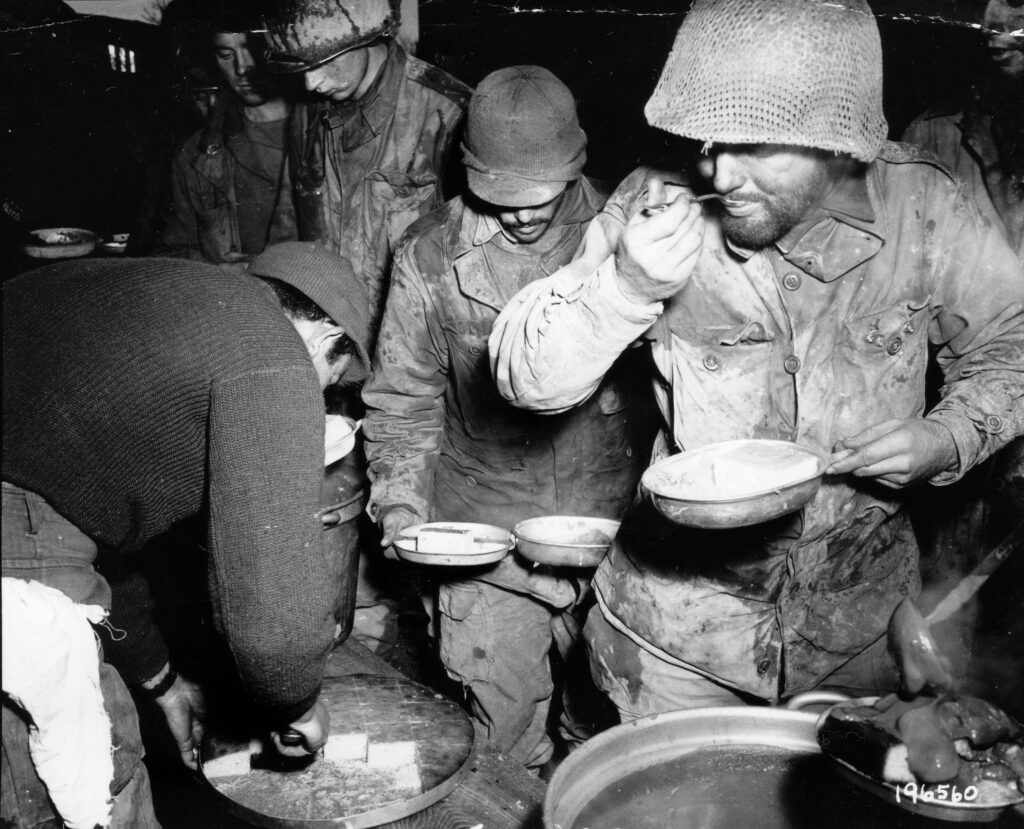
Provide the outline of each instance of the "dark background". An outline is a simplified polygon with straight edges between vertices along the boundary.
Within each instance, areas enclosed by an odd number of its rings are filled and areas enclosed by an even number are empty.
[[[1,81],[0,146],[3,168],[0,193],[4,277],[18,267],[17,244],[24,229],[54,226],[84,227],[105,236],[117,232],[135,232],[134,253],[145,253],[146,231],[160,200],[160,180],[174,148],[199,126],[181,95],[171,53],[158,26],[110,18],[79,16],[58,0],[6,0],[0,8]],[[563,79],[578,97],[581,120],[590,138],[588,173],[614,184],[638,164],[678,163],[684,142],[647,126],[642,114],[688,2],[661,0],[622,0],[614,2],[427,0],[420,5],[420,55],[472,85],[496,68],[516,63],[543,64]],[[970,25],[980,19],[983,2],[944,0],[879,0],[873,5],[879,18],[886,64],[885,108],[894,138],[922,110],[939,99],[962,98],[983,56],[978,31]],[[110,55],[111,46],[134,52],[135,71],[125,70]]]

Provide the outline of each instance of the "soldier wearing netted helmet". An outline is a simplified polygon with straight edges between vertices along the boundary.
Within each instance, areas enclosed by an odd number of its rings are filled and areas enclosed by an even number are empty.
[[[684,20],[646,112],[651,124],[693,140],[698,176],[641,168],[624,180],[590,228],[574,263],[517,294],[497,320],[488,345],[499,390],[514,405],[549,412],[565,411],[589,396],[614,358],[637,341],[650,345],[654,387],[665,422],[653,459],[730,439],[763,438],[801,443],[829,459],[823,485],[805,508],[743,529],[696,530],[670,523],[646,500],[634,506],[594,580],[597,602],[585,629],[594,676],[625,718],[672,709],[780,699],[810,688],[832,688],[862,695],[893,689],[899,677],[885,650],[884,632],[895,605],[919,590],[918,550],[903,504],[910,486],[953,482],[1024,430],[1024,274],[1020,262],[954,177],[910,146],[886,142],[879,33],[864,0],[697,0]],[[932,348],[945,378],[940,400],[928,409],[924,384]]]
[[[266,16],[270,71],[304,74],[306,88],[319,99],[299,110],[293,120],[289,161],[300,239],[318,242],[345,257],[367,285],[374,322],[378,322],[386,290],[386,277],[397,241],[409,223],[438,206],[442,200],[442,173],[462,118],[470,89],[449,74],[407,53],[395,38],[399,24],[399,8],[387,0],[275,0]]]

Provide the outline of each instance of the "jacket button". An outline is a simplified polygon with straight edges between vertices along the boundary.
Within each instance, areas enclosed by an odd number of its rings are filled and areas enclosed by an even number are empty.
[[[786,372],[792,375],[797,373],[801,366],[801,362],[798,357],[791,355],[784,360],[783,366]]]
[[[709,371],[715,371],[721,367],[721,359],[717,354],[709,353],[704,356],[703,361],[703,366]]]
[[[340,204],[338,204],[333,207],[333,212],[339,216],[344,213],[344,207]]]
[[[757,663],[757,672],[759,675],[763,675],[768,672],[772,664],[770,659],[764,659]]]
[[[478,356],[481,352],[481,347],[473,345],[469,349],[470,355]]]
[[[886,352],[890,355],[896,355],[901,350],[903,342],[902,338],[897,335],[895,335],[889,339],[885,346]]]
[[[466,476],[466,482],[468,486],[473,487],[477,485],[477,480],[472,476]]]
[[[985,418],[985,425],[989,432],[995,434],[1002,432],[1003,428],[1003,421],[998,415],[990,415]]]
[[[798,290],[802,283],[802,279],[800,275],[794,272],[786,273],[783,279],[783,287],[792,292]]]

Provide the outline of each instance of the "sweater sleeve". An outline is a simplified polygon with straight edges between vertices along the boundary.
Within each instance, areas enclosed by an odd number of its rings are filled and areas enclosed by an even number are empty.
[[[209,425],[208,487],[209,513],[209,582],[216,623],[233,656],[244,689],[271,725],[290,723],[315,703],[334,632],[334,607],[318,515],[324,461],[324,403],[311,367],[258,370],[220,382],[212,391]]]
[[[105,660],[114,666],[128,685],[138,685],[155,676],[169,660],[168,648],[153,618],[153,601],[147,576],[138,567],[122,567],[115,575],[104,571],[110,584],[112,593],[111,611],[106,625],[97,626],[103,646]]]

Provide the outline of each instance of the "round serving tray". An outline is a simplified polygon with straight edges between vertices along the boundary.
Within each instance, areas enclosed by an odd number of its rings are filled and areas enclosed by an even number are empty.
[[[473,752],[474,734],[472,723],[458,704],[409,679],[369,675],[355,675],[325,679],[320,696],[330,711],[331,735],[365,735],[367,746],[415,743],[415,770],[420,792],[407,788],[390,789],[383,784],[368,796],[355,797],[351,788],[346,792],[345,776],[339,772],[337,784],[330,783],[330,761],[319,756],[301,769],[275,772],[259,770],[241,793],[233,791],[232,777],[207,779],[202,773],[202,763],[248,746],[248,739],[231,740],[209,734],[200,756],[200,777],[225,810],[255,826],[294,829],[322,829],[330,826],[354,829],[379,826],[418,813],[451,793],[468,771]],[[389,779],[386,767],[376,773],[383,781]]]

